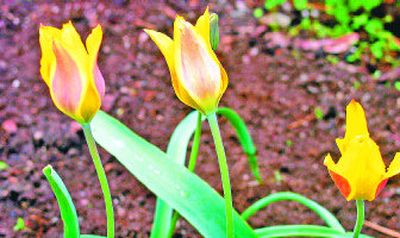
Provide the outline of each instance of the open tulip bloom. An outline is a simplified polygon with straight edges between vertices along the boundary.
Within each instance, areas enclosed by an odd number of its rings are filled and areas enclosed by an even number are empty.
[[[364,219],[364,200],[373,201],[386,184],[387,180],[400,172],[400,153],[397,154],[387,170],[381,156],[379,148],[369,135],[365,114],[361,105],[353,100],[347,107],[345,137],[336,141],[342,156],[336,164],[328,153],[324,162],[333,180],[346,200],[357,200],[357,221],[353,232],[347,232],[334,215],[316,202],[298,194],[290,192],[280,192],[268,195],[255,202],[240,214],[234,210],[227,161],[216,115],[223,116],[234,127],[243,150],[246,154],[252,172],[257,181],[261,182],[256,155],[257,151],[250,134],[244,122],[236,112],[229,108],[218,108],[219,102],[228,85],[228,76],[214,52],[219,42],[218,16],[214,14],[211,18],[207,9],[194,25],[177,16],[174,23],[174,35],[172,39],[164,34],[151,30],[145,30],[160,49],[166,60],[176,95],[185,104],[197,110],[186,116],[175,129],[168,144],[167,152],[164,152],[132,131],[116,119],[99,110],[104,93],[104,80],[97,65],[97,58],[102,38],[102,31],[100,25],[94,28],[84,44],[71,22],[64,24],[62,29],[40,25],[40,43],[42,55],[40,72],[50,91],[51,98],[58,109],[81,124],[103,193],[107,219],[107,238],[114,238],[114,216],[111,195],[106,176],[96,146],[96,142],[117,159],[128,171],[157,196],[157,201],[150,238],[169,238],[173,236],[175,225],[181,214],[203,237],[214,238],[309,237],[371,237],[360,234]],[[295,201],[311,209],[325,222],[326,226],[302,224],[270,226],[254,229],[246,221],[250,217],[268,205],[280,201]],[[220,195],[208,184],[194,173],[196,161],[200,144],[201,124],[206,117],[209,123],[218,160],[224,197]],[[76,210],[68,191],[61,179],[51,166],[47,166],[43,171],[57,199],[64,227],[64,238],[91,238],[103,236],[81,234]],[[193,141],[187,169],[185,167],[186,151],[193,135]]]
[[[400,173],[400,153],[396,153],[395,157],[387,170],[382,158],[378,145],[371,139],[369,135],[365,113],[361,105],[353,99],[346,108],[346,132],[344,138],[339,138],[335,141],[342,155],[336,164],[328,153],[324,161],[333,180],[340,191],[347,200],[354,200],[361,201],[366,200],[371,201],[375,199],[386,185],[387,179]]]

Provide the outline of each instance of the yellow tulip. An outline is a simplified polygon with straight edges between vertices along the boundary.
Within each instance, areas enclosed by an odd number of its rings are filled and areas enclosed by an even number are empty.
[[[211,47],[210,38],[210,15],[207,8],[204,14],[199,18],[194,26],[179,16],[175,18],[173,40],[169,37],[162,33],[147,29],[145,31],[160,49],[166,60],[170,73],[173,87],[178,98],[187,105],[207,115],[213,112],[217,109],[220,99],[225,91],[228,84],[228,77],[225,71]]]
[[[101,105],[101,101],[104,95],[105,89],[104,79],[97,65],[97,57],[102,39],[102,31],[100,25],[94,28],[86,40],[86,48],[79,35],[70,21],[60,29],[49,26],[45,26],[41,25],[39,31],[39,40],[42,54],[40,72],[45,82],[49,88],[51,97],[57,108],[68,116],[81,123],[86,123],[90,121],[99,109]]]
[[[370,138],[368,130],[367,123],[364,111],[360,104],[352,100],[346,109],[346,132],[344,138],[338,138],[336,142],[342,156],[336,164],[329,153],[325,158],[324,163],[327,167],[330,174],[336,185],[347,200],[366,200],[371,201],[375,199],[386,185],[388,178],[397,175],[400,171],[400,153],[396,153],[395,157],[387,170],[382,158],[378,145]]]

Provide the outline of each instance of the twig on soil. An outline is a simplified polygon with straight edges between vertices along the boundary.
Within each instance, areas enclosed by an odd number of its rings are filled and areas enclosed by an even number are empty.
[[[310,122],[315,119],[315,115],[313,113],[308,115],[307,115],[304,117],[291,123],[288,125],[288,129],[294,129],[300,127],[309,122]]]
[[[400,238],[400,233],[391,229],[387,228],[372,222],[365,220],[364,226],[365,224],[365,226],[382,233],[389,236],[397,238]]]

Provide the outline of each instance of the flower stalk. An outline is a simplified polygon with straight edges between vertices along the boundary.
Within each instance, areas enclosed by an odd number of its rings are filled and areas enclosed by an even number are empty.
[[[365,217],[365,209],[364,200],[360,199],[358,200],[356,200],[357,216],[357,217],[353,232],[353,238],[358,238],[360,234],[364,223]]]
[[[111,195],[110,190],[105,172],[101,162],[95,142],[91,131],[90,124],[86,123],[87,124],[82,124],[82,126],[89,150],[90,154],[92,158],[100,184],[103,193],[107,219],[107,238],[114,238],[115,234],[114,227],[114,214]]]
[[[213,138],[218,159],[221,176],[223,190],[224,194],[225,202],[226,231],[227,237],[230,238],[234,237],[233,216],[233,207],[231,189],[229,173],[225,151],[222,140],[218,124],[216,113],[214,112],[207,116],[207,120],[208,120]]]

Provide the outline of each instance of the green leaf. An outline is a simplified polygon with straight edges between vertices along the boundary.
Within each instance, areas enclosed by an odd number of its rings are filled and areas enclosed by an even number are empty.
[[[400,81],[396,81],[394,84],[395,89],[399,91],[400,91]]]
[[[25,223],[23,218],[19,217],[18,218],[15,225],[14,224],[13,230],[16,231],[20,231],[25,229]]]
[[[261,18],[262,17],[264,13],[262,8],[256,8],[253,12],[253,16],[258,19],[259,18]]]
[[[60,177],[56,171],[49,165],[48,165],[43,169],[43,173],[47,179],[51,187],[53,192],[55,195],[60,209],[61,217],[63,221],[64,225],[64,237],[73,238],[79,238],[80,234],[79,222],[76,210],[71,197],[65,185]]]
[[[314,110],[314,114],[315,116],[318,120],[322,120],[324,117],[324,113],[320,107],[316,107]]]
[[[307,8],[307,0],[294,0],[294,6],[296,10],[303,10]]]
[[[284,201],[295,201],[307,207],[317,214],[323,220],[324,220],[327,225],[336,230],[340,232],[345,232],[345,230],[336,217],[325,208],[319,204],[314,201],[296,193],[290,192],[280,192],[271,194],[259,200],[246,209],[242,214],[242,217],[246,220],[260,210],[273,203]]]
[[[175,209],[205,237],[226,237],[225,225],[225,210],[224,199],[211,187],[203,180],[183,166],[175,163],[163,152],[157,147],[148,142],[130,130],[116,119],[101,111],[99,111],[91,123],[91,125],[95,139],[101,146],[118,159],[120,163],[126,167],[130,173],[134,176],[149,189]],[[255,234],[251,227],[239,216],[237,212],[234,212],[234,217],[235,237],[239,238],[248,237],[255,237]]]
[[[6,162],[2,161],[0,161],[0,171],[3,170],[7,170],[5,169],[9,168],[9,166]]]
[[[266,0],[265,3],[265,7],[268,11],[269,10],[275,7],[283,4],[286,0]]]
[[[231,124],[235,129],[240,143],[241,143],[243,150],[247,156],[251,171],[258,182],[263,182],[259,172],[259,168],[256,155],[257,151],[250,134],[245,123],[239,115],[238,113],[231,109],[226,107],[222,107],[217,109],[217,114],[225,117]]]
[[[186,157],[188,144],[196,128],[197,117],[198,111],[193,111],[184,118],[178,125],[175,129],[170,139],[167,149],[167,156],[171,159],[176,163],[180,165],[184,165]],[[172,209],[169,205],[159,198],[157,198],[154,218],[153,225],[151,233],[151,238],[164,238],[168,232],[171,224]]]

